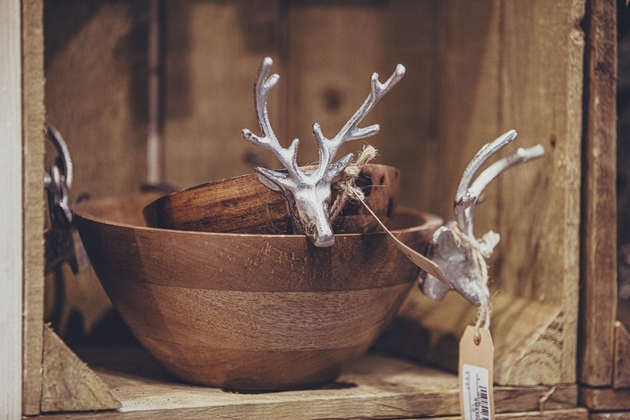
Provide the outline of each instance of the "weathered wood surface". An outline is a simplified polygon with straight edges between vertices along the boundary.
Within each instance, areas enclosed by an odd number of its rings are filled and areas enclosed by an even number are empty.
[[[593,388],[585,386],[580,386],[579,395],[579,401],[581,406],[584,406],[594,411],[630,411],[630,389],[620,389],[616,390],[612,388]]]
[[[23,303],[23,402],[22,413],[29,415],[40,413],[42,377],[42,356],[44,305],[44,254],[43,237],[45,204],[43,190],[42,170],[44,163],[44,137],[43,133],[44,101],[43,2],[39,0],[23,0],[22,5],[22,60],[23,72],[22,76],[23,94],[23,189],[23,220],[24,260],[23,283],[24,292]]]
[[[563,355],[562,328],[564,324],[564,315],[561,306],[543,304],[514,296],[500,293],[495,296],[492,301],[493,310],[492,315],[491,331],[495,348],[494,382],[501,385],[529,385],[561,383],[563,374],[561,366]],[[476,308],[454,292],[448,294],[444,301],[440,302],[429,299],[414,288],[407,297],[398,315],[376,343],[377,348],[404,355],[414,359],[438,365],[453,371],[457,370],[458,344],[466,326],[474,323],[477,312]]]
[[[193,231],[267,234],[281,234],[294,233],[290,213],[285,195],[281,192],[271,190],[260,182],[256,174],[250,174],[201,185],[167,195],[158,199],[146,206],[143,213],[148,226]],[[399,190],[400,173],[396,168],[384,165],[369,164],[363,167],[355,183],[364,192],[366,205],[386,224],[395,208]],[[338,217],[332,220],[335,233],[364,233],[380,230],[380,225],[358,201],[350,199],[346,204]],[[333,187],[332,202],[339,196]]]
[[[583,188],[582,219],[583,233],[581,260],[582,266],[582,283],[581,292],[579,378],[580,382],[592,386],[611,386],[613,382],[615,333],[615,323],[617,308],[617,286],[616,163],[616,95],[617,61],[616,6],[615,0],[593,0],[588,2],[586,25],[587,40],[585,78],[585,104]]]
[[[2,95],[0,102],[0,132],[3,138],[2,142],[3,150],[0,154],[0,180],[2,195],[0,202],[0,280],[0,335],[3,339],[3,343],[0,347],[0,408],[0,418],[5,419],[19,418],[22,411],[22,307],[23,239],[22,223],[23,211],[23,186],[22,131],[23,127],[22,104],[23,94],[21,80],[22,65],[21,32],[21,14],[20,1],[15,0],[0,2],[0,50],[3,56],[0,62],[0,91]]]
[[[589,419],[589,415],[588,410],[581,408],[576,408],[572,409],[547,411],[537,411],[518,413],[500,413],[496,415],[496,419],[516,419],[539,420],[584,420]],[[459,420],[462,418],[458,416],[454,417],[442,417],[432,418],[432,420]]]
[[[175,382],[142,350],[113,349],[108,353],[83,352],[83,357],[102,367],[96,368],[99,375],[123,405],[118,412],[90,414],[96,418],[151,418],[163,416],[187,418],[193,417],[282,418],[302,419],[315,418],[350,418],[450,416],[456,419],[459,412],[457,381],[456,375],[405,361],[379,355],[369,354],[346,366],[342,374],[335,383],[316,389],[270,393],[241,394]],[[584,419],[585,409],[576,410],[577,388],[574,384],[552,388],[543,386],[518,388],[510,387],[495,387],[496,405],[500,418],[526,418],[521,412],[527,412],[533,418]],[[88,418],[77,413],[76,419]]]
[[[256,72],[264,56],[271,56],[275,62],[273,71],[281,76],[279,84],[271,95],[268,106],[272,125],[280,140],[288,142],[294,138],[284,137],[282,109],[285,104],[283,92],[290,78],[284,70],[282,59],[278,59],[278,46],[282,41],[281,33],[280,0],[205,2],[173,0],[167,2],[165,76],[166,93],[164,135],[166,162],[166,181],[183,188],[224,178],[250,173],[254,164],[275,168],[279,165],[270,152],[254,146],[241,137],[241,129],[248,128],[257,133],[258,125],[255,114],[252,90]]]
[[[621,412],[599,413],[591,413],[588,420],[630,420],[630,410],[625,412]]]
[[[48,326],[44,326],[43,337],[43,355],[41,412],[77,411],[105,410],[121,408],[121,404],[113,397],[108,388],[94,372],[69,349],[66,345]]]
[[[136,219],[143,206],[129,208],[130,200],[123,196],[117,198],[88,201],[75,206],[75,213],[81,237],[93,266],[110,298],[136,337],[172,373],[190,382],[240,389],[284,389],[324,382],[338,376],[340,364],[364,353],[395,314],[417,276],[418,270],[384,233],[336,235],[335,245],[328,248],[317,248],[303,235],[250,235],[158,229],[126,224],[123,214],[108,214],[109,209],[126,205]],[[424,252],[434,232],[443,223],[438,217],[411,211],[399,214],[405,219],[405,228],[393,231],[398,238],[417,251]]]
[[[622,388],[630,388],[630,334],[622,322],[616,321],[615,326],[614,355],[613,386],[615,389]]]

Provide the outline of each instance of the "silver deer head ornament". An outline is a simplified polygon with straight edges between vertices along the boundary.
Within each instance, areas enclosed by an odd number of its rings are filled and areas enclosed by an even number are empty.
[[[242,132],[243,137],[253,144],[271,150],[286,170],[272,170],[260,167],[256,168],[260,181],[269,188],[283,192],[288,201],[295,233],[304,233],[311,238],[317,247],[328,247],[334,243],[334,235],[330,218],[331,194],[331,184],[340,180],[346,167],[353,160],[353,154],[348,154],[334,163],[332,162],[340,146],[346,142],[375,135],[381,127],[377,124],[359,129],[359,124],[383,96],[404,76],[405,68],[400,63],[390,78],[383,85],[379,81],[377,72],[372,75],[370,93],[364,102],[336,136],[331,139],[325,138],[318,123],[313,124],[313,132],[318,143],[319,161],[317,168],[313,170],[302,170],[297,166],[298,139],[294,139],[289,148],[282,148],[271,127],[267,110],[267,100],[271,91],[280,78],[276,73],[268,77],[272,64],[272,58],[266,57],[259,68],[254,87],[254,99],[257,117],[262,133],[262,137],[254,134],[246,128]]]
[[[456,290],[472,303],[479,306],[484,298],[488,299],[487,291],[481,287],[481,281],[469,247],[462,243],[462,238],[475,243],[486,259],[491,255],[500,238],[498,234],[491,231],[486,234],[478,241],[473,237],[473,222],[475,207],[488,184],[504,171],[517,165],[543,156],[544,148],[540,145],[527,149],[520,148],[495,162],[485,170],[472,182],[473,177],[487,160],[516,137],[516,131],[511,130],[483,146],[470,162],[463,174],[456,193],[454,207],[455,219],[436,231],[433,237],[433,246],[429,256],[440,268],[455,290]],[[425,278],[420,280],[420,287],[424,294],[433,299],[442,300],[450,288],[429,274]],[[456,229],[464,234],[457,234]]]

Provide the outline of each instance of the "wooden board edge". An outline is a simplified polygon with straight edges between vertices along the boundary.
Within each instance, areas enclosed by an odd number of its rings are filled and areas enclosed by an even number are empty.
[[[630,412],[601,412],[597,413],[591,413],[588,420],[630,420]]]
[[[630,334],[624,325],[620,321],[616,321],[615,324],[614,359],[613,372],[613,388],[617,389],[624,388],[630,388]]]
[[[495,383],[508,386],[552,385],[572,382],[563,379],[562,366],[571,362],[564,359],[564,346],[569,345],[563,341],[566,318],[562,306],[545,304],[505,293],[494,296],[491,329],[495,346]],[[452,371],[457,370],[457,344],[466,325],[474,322],[477,309],[455,293],[449,293],[442,302],[433,301],[414,289],[410,292],[397,317],[375,344],[376,349],[402,355],[419,361],[436,365]],[[545,369],[532,370],[531,366],[541,366]]]
[[[19,0],[0,1],[0,50],[2,54],[0,61],[0,90],[2,94],[0,102],[0,132],[2,136],[2,152],[0,156],[0,181],[2,196],[0,203],[0,256],[0,332],[3,342],[0,346],[0,415],[3,419],[18,418],[22,411],[22,300],[23,296],[22,279],[23,270],[22,203],[22,185],[21,181],[23,173],[22,156],[22,96],[21,75],[22,71],[21,54],[21,12]]]
[[[616,317],[617,294],[616,271],[616,223],[610,221],[616,220],[616,47],[616,4],[614,0],[591,0],[587,2],[584,99],[582,217],[583,231],[581,249],[581,283],[579,347],[578,359],[579,371],[579,381],[590,386],[611,386],[613,377],[614,322]]]
[[[585,386],[580,386],[579,393],[579,404],[593,411],[630,411],[630,389],[618,390],[609,387],[603,388],[596,388]]]
[[[92,411],[117,409],[122,406],[120,402],[112,396],[108,388],[98,376],[73,352],[66,345],[49,326],[44,326],[43,374],[41,412],[76,411]]]
[[[44,217],[44,197],[42,172],[44,165],[44,145],[43,130],[44,108],[43,19],[43,2],[39,0],[22,0],[22,61],[23,157],[23,256],[24,260],[23,273],[23,368],[22,411],[26,416],[40,413],[42,384],[42,371],[44,291],[44,248],[43,239]]]

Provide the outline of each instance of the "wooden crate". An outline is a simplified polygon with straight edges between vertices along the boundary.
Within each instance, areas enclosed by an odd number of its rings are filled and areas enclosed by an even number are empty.
[[[617,64],[616,8],[614,2],[591,2],[588,9],[587,33],[585,103],[588,118],[585,119],[583,189],[582,201],[584,233],[582,240],[581,260],[582,270],[580,306],[580,332],[578,367],[578,380],[580,384],[580,404],[590,409],[592,419],[619,419],[630,418],[630,403],[628,399],[630,388],[630,335],[624,325],[617,320],[617,258],[616,165],[617,161],[616,100]]]
[[[182,187],[252,171],[242,157],[253,151],[271,163],[271,158],[240,139],[241,128],[257,128],[251,97],[252,78],[263,56],[272,55],[281,81],[269,104],[273,122],[280,139],[301,138],[301,163],[317,160],[310,125],[318,121],[326,134],[338,129],[364,99],[372,70],[387,78],[399,61],[407,67],[406,79],[382,101],[365,123],[380,122],[383,131],[371,141],[381,152],[378,162],[397,165],[403,174],[401,203],[451,218],[454,191],[467,162],[482,145],[513,127],[519,132],[518,147],[544,144],[546,157],[505,174],[488,189],[485,203],[478,208],[476,224],[479,234],[493,228],[503,236],[492,265],[497,408],[503,418],[587,418],[587,411],[577,407],[578,296],[580,264],[602,256],[592,230],[580,235],[580,205],[599,211],[597,188],[591,188],[591,164],[582,175],[582,148],[597,141],[611,122],[597,112],[599,103],[593,99],[583,124],[584,77],[594,78],[584,61],[585,37],[580,22],[612,2],[599,0],[527,1],[399,1],[282,2],[278,0],[209,2],[166,1],[164,142],[166,181]],[[4,31],[21,31],[23,117],[17,117],[23,128],[23,273],[12,284],[24,283],[23,391],[9,391],[7,399],[20,394],[23,414],[118,407],[102,417],[149,416],[157,414],[312,417],[456,417],[458,409],[455,375],[448,370],[456,364],[456,342],[466,324],[474,318],[476,310],[454,294],[439,304],[412,292],[398,317],[376,346],[382,351],[439,366],[440,370],[371,354],[348,367],[335,388],[270,395],[233,395],[174,382],[151,365],[137,373],[125,361],[139,349],[119,353],[109,348],[107,361],[87,351],[81,357],[92,362],[96,375],[43,324],[45,300],[41,240],[43,206],[40,181],[44,147],[40,124],[44,111],[65,136],[76,164],[73,198],[85,191],[96,197],[134,192],[146,179],[146,58],[147,2],[21,0],[21,30],[1,25]],[[62,323],[67,322],[71,308],[80,310],[85,331],[91,330],[109,307],[92,272],[75,277],[66,272],[60,280],[68,290]],[[65,384],[66,394],[52,394],[53,385]],[[361,145],[351,144],[340,152],[356,151]],[[585,321],[581,330],[596,329]],[[61,368],[60,359],[73,368]]]

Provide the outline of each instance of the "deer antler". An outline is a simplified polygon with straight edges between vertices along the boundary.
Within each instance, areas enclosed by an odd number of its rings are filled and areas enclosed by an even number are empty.
[[[487,185],[500,174],[506,170],[517,165],[543,156],[545,149],[540,145],[527,149],[521,148],[499,160],[483,171],[471,185],[473,177],[485,162],[500,149],[515,139],[517,134],[514,130],[510,130],[495,140],[483,146],[471,161],[464,172],[456,193],[454,209],[456,220],[440,228],[434,235],[432,260],[438,264],[453,287],[457,290],[473,304],[477,305],[481,304],[483,291],[479,286],[478,274],[469,251],[459,243],[453,232],[455,225],[469,238],[476,242],[477,246],[481,246],[485,254],[491,254],[494,247],[499,242],[499,235],[493,232],[488,232],[479,244],[474,238],[473,231],[473,222],[475,206]],[[421,289],[428,296],[434,299],[441,300],[450,289],[438,280],[427,274],[426,278],[421,283]]]
[[[243,137],[251,143],[271,150],[287,171],[275,171],[260,167],[256,168],[260,180],[269,188],[283,192],[288,200],[294,227],[295,233],[305,233],[313,238],[316,246],[329,246],[333,244],[334,238],[329,216],[331,192],[331,184],[340,177],[354,155],[350,154],[331,164],[340,146],[347,141],[360,139],[376,134],[380,128],[377,124],[364,128],[358,128],[359,124],[377,103],[404,75],[405,67],[399,64],[393,74],[384,84],[380,84],[377,73],[372,74],[370,95],[335,137],[328,139],[323,135],[319,124],[315,123],[312,128],[318,143],[319,163],[315,171],[301,171],[297,165],[298,139],[294,139],[289,148],[282,148],[271,127],[267,110],[268,95],[280,78],[276,73],[268,77],[273,60],[267,56],[263,61],[257,75],[254,90],[254,98],[257,116],[263,135],[257,136],[247,129],[242,130]]]

